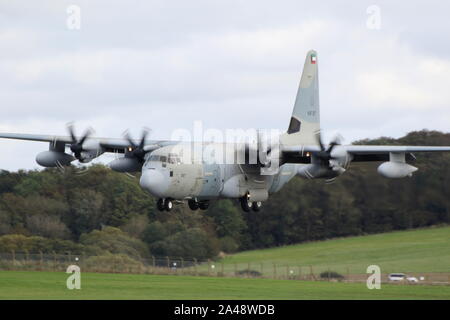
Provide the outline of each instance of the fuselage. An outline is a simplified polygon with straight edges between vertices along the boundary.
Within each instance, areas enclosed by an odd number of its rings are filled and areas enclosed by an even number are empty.
[[[221,198],[241,198],[247,194],[251,195],[252,201],[265,201],[270,194],[278,191],[297,174],[298,168],[302,164],[285,164],[280,166],[274,174],[262,174],[260,166],[249,163],[248,159],[239,162],[239,147],[230,148],[228,144],[205,144],[193,149],[189,144],[183,145],[179,144],[160,148],[147,155],[142,170],[140,185],[157,198],[169,198],[178,200],[195,199],[200,201]],[[190,154],[186,157],[186,149]]]

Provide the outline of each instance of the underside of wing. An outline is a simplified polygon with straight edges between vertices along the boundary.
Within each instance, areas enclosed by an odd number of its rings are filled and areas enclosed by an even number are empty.
[[[380,146],[372,145],[344,145],[339,147],[340,149],[348,153],[351,157],[353,162],[388,161],[391,153],[402,153],[406,155],[406,160],[411,160],[415,159],[412,153],[429,152],[450,152],[450,146],[392,146],[378,145]],[[311,163],[311,156],[320,152],[320,146],[288,146],[281,148],[284,162],[287,163]]]
[[[341,145],[336,143],[325,146],[321,144],[318,146],[281,146],[281,159],[282,163],[291,163],[306,164],[298,168],[297,175],[310,179],[323,178],[333,181],[338,176],[344,173],[348,169],[350,162],[383,162],[377,169],[378,173],[387,178],[401,178],[410,176],[419,169],[407,163],[416,159],[413,153],[430,152],[450,152],[450,146],[402,146],[370,145]]]
[[[109,163],[111,169],[122,172],[131,172],[140,171],[145,160],[146,154],[164,146],[177,143],[173,141],[153,140],[146,139],[146,133],[139,140],[133,139],[127,134],[124,138],[102,138],[90,136],[91,131],[87,130],[82,137],[76,136],[72,128],[69,125],[69,130],[70,136],[45,135],[35,134],[0,133],[0,138],[30,141],[46,142],[50,145],[47,150],[36,155],[36,162],[40,165],[46,167],[59,167],[69,165],[76,159],[81,163],[87,163],[98,157],[104,153],[110,153],[122,154],[124,155]]]
[[[69,136],[47,135],[37,134],[6,133],[0,133],[0,138],[29,141],[46,142],[56,144],[63,144],[68,146],[73,143],[73,138]],[[89,137],[88,141],[91,143],[100,145],[103,148],[104,152],[124,153],[124,150],[133,146],[130,142],[130,140],[123,138],[109,138],[93,137]],[[158,140],[146,140],[144,145],[148,146],[147,150],[155,149],[159,147],[173,143],[172,141]],[[134,138],[131,142],[132,142],[136,145],[140,143],[140,141]],[[77,137],[76,140],[80,140]]]

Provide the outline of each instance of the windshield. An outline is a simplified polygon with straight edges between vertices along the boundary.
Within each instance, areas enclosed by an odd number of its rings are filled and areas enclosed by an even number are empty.
[[[167,162],[167,157],[165,156],[155,155],[151,155],[148,159],[147,161],[156,161]]]

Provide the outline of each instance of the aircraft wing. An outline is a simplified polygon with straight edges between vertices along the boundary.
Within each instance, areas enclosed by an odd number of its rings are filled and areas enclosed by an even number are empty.
[[[377,161],[389,161],[389,153],[406,153],[407,160],[414,159],[412,153],[421,152],[450,152],[450,146],[400,146],[378,145],[345,145],[341,146],[352,156],[354,162]],[[320,151],[320,147],[314,145],[312,146],[282,146],[281,151],[286,162],[293,163],[310,163],[310,155]]]
[[[423,152],[450,152],[450,146],[395,146],[377,145],[379,146],[373,145],[350,145],[345,147],[348,152],[352,154],[368,154],[391,153],[389,152],[398,153],[402,153]]]
[[[7,133],[0,133],[0,138],[20,140],[34,141],[54,143],[58,142],[63,144],[69,145],[73,142],[71,136],[44,135],[38,134],[29,134]],[[89,137],[89,141],[98,142],[101,147],[107,152],[116,152],[123,153],[125,148],[131,147],[130,143],[127,139],[121,138],[111,138]],[[146,150],[149,151],[167,145],[176,143],[172,141],[160,140],[146,140]],[[140,141],[135,139],[133,140],[137,146]]]

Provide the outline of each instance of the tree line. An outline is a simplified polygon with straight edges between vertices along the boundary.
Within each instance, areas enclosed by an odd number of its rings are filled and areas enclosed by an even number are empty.
[[[69,251],[94,255],[109,254],[121,254],[134,258],[154,256],[171,256],[202,259],[217,257],[221,253],[230,253],[245,250],[278,246],[330,238],[400,230],[449,223],[450,217],[450,154],[446,153],[418,154],[414,165],[420,168],[411,179],[390,180],[377,175],[376,168],[378,163],[352,164],[349,170],[332,184],[325,184],[323,180],[312,181],[295,178],[279,192],[267,201],[260,212],[242,212],[237,202],[230,200],[213,201],[208,211],[192,211],[186,206],[177,206],[170,213],[156,211],[154,198],[140,188],[138,179],[113,171],[101,165],[95,165],[86,171],[77,167],[68,167],[63,171],[55,169],[10,172],[0,171],[0,252],[21,251],[63,253]],[[400,139],[384,138],[358,141],[354,144],[435,145],[450,145],[450,134],[424,130],[410,133]]]

